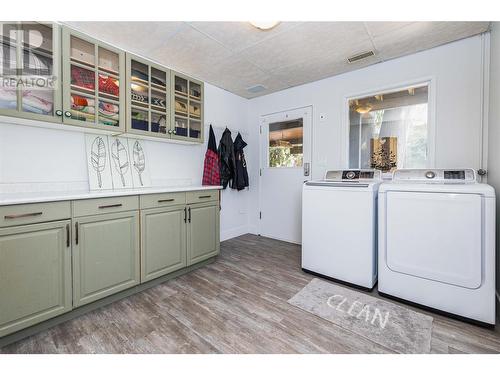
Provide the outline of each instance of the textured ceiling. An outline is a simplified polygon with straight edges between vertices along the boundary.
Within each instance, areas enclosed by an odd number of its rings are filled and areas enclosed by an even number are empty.
[[[489,27],[489,22],[283,22],[271,30],[261,31],[244,22],[63,22],[90,35],[129,51],[143,56],[246,98],[252,98],[317,80],[430,48],[487,31]],[[347,63],[347,57],[373,49],[376,55],[351,64]],[[266,89],[257,93],[248,92],[248,87],[263,85]]]

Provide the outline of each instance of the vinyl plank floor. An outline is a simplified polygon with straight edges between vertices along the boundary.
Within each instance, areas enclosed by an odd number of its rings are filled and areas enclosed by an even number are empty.
[[[221,243],[221,255],[214,263],[140,293],[114,303],[0,349],[0,353],[391,353],[391,350],[343,328],[288,304],[287,301],[314,277],[300,270],[300,246],[254,235],[245,235]],[[431,346],[431,353],[500,353],[500,331],[476,326],[416,308],[410,308],[434,316]],[[378,296],[376,290],[370,294]]]

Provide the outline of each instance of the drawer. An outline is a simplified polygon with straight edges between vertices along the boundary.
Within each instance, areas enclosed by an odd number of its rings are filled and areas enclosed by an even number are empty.
[[[4,227],[11,226],[59,220],[71,218],[71,206],[69,201],[61,201],[59,202],[51,202],[43,203],[25,204],[5,206],[0,206],[0,227]]]
[[[156,194],[140,195],[140,205],[141,209],[150,208],[156,208],[160,207],[178,205],[182,205],[186,203],[186,192],[176,192],[174,193],[164,193]]]
[[[217,201],[219,196],[219,191],[217,190],[202,190],[198,191],[194,191],[188,192],[186,194],[187,204],[198,203],[208,201]]]
[[[125,196],[123,197],[117,197],[101,198],[72,201],[73,209],[73,216],[76,217],[110,213],[134,210],[139,210],[139,196]]]

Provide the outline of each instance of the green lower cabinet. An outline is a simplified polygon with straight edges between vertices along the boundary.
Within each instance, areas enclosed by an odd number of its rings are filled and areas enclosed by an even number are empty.
[[[185,206],[178,206],[167,208],[149,209],[141,211],[141,241],[142,245],[141,258],[141,282],[148,281],[167,274],[182,268],[186,267],[186,241]]]
[[[220,251],[219,234],[219,208],[218,201],[206,203],[188,205],[188,221],[187,248],[188,266],[217,255]]]
[[[46,223],[26,225],[0,229],[0,337],[4,336],[71,310],[71,244],[69,236],[70,228],[70,220]]]
[[[120,213],[106,214],[75,218],[73,229],[73,304],[75,308],[137,285],[140,281],[139,252],[139,211],[129,211]]]

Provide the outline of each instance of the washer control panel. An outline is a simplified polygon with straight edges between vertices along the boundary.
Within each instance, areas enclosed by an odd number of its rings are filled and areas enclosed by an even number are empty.
[[[407,182],[409,181],[433,183],[467,183],[476,182],[476,172],[472,169],[401,169],[395,171],[393,177],[393,181],[403,181]]]
[[[325,180],[336,181],[353,181],[381,179],[382,177],[380,171],[376,170],[352,169],[346,170],[331,170],[326,172],[325,176]]]

